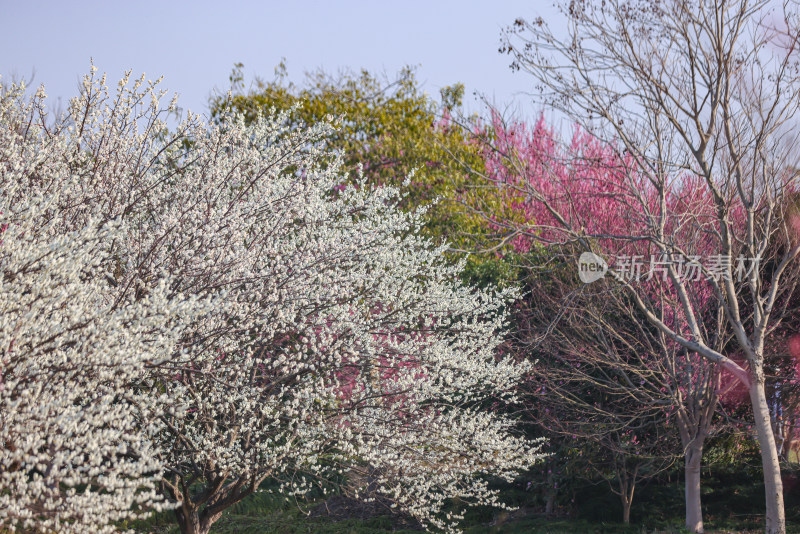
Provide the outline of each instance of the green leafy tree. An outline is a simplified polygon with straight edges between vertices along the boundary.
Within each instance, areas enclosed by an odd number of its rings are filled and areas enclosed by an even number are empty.
[[[492,230],[466,206],[480,205],[502,210],[500,196],[484,187],[479,177],[483,172],[483,158],[478,144],[474,142],[474,130],[480,127],[476,117],[469,117],[463,125],[453,118],[461,112],[465,86],[456,84],[441,89],[441,102],[437,102],[422,90],[412,67],[403,68],[393,80],[375,75],[365,70],[359,72],[345,71],[335,75],[320,71],[308,73],[301,88],[288,81],[285,63],[280,63],[271,82],[256,78],[250,89],[246,89],[243,63],[236,63],[230,77],[231,93],[211,98],[210,109],[212,118],[219,123],[232,112],[241,113],[249,124],[272,109],[289,112],[289,124],[295,128],[320,122],[331,115],[340,121],[340,127],[325,140],[327,147],[341,152],[346,170],[355,178],[360,167],[369,183],[379,185],[390,184],[404,188],[407,195],[403,207],[408,210],[426,206],[425,231],[432,237],[449,241],[455,250],[468,250],[473,242]],[[482,278],[489,271],[494,278],[508,276],[508,269],[483,265],[487,258],[471,258],[469,264]],[[413,173],[412,181],[403,186],[404,178]]]

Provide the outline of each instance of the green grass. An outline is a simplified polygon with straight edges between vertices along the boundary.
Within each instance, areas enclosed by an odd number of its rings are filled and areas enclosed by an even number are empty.
[[[414,530],[395,530],[394,519],[389,516],[338,521],[323,517],[311,517],[294,505],[278,504],[266,494],[258,494],[239,504],[223,516],[212,528],[212,534],[420,534]],[[575,518],[550,520],[532,515],[528,516],[518,513],[499,512],[486,523],[476,523],[474,514],[465,521],[465,534],[572,534],[576,533],[597,534],[675,534],[687,532],[681,527],[682,517],[675,518],[671,521],[653,520],[627,526],[619,523]],[[755,515],[741,515],[706,521],[706,533],[711,534],[761,532],[763,528],[762,517]],[[170,514],[163,513],[135,526],[138,533],[179,534]],[[789,534],[800,534],[800,524],[789,524]]]
[[[328,519],[304,517],[300,512],[281,511],[265,516],[255,516],[235,514],[227,514],[211,529],[214,534],[407,534],[421,534],[418,530],[393,530],[392,518],[386,517],[363,520],[332,521]],[[670,534],[686,533],[686,530],[678,526],[656,527],[649,528],[641,525],[632,525],[628,526],[616,523],[591,522],[579,519],[547,520],[543,518],[526,518],[493,525],[473,525],[465,529],[465,534]],[[755,523],[730,521],[716,523],[712,521],[706,524],[706,534],[740,534],[761,532],[763,527],[760,521]],[[178,529],[174,527],[152,525],[149,529],[138,530],[141,532],[150,532],[154,534],[178,534]],[[791,525],[787,532],[791,534],[799,534],[800,530],[799,526]]]
[[[505,512],[486,507],[466,509],[463,525],[466,534],[571,534],[575,533],[602,534],[674,534],[686,532],[683,528],[683,484],[679,476],[673,475],[638,488],[632,511],[632,526],[620,524],[621,506],[617,497],[609,492],[607,486],[587,484],[576,488],[572,494],[564,497],[559,510],[569,517],[549,520],[542,517],[543,503],[541,493],[523,491],[523,484],[500,486],[504,502],[520,508],[515,512]],[[301,505],[287,502],[275,493],[262,492],[252,496],[228,510],[212,529],[212,534],[357,534],[420,533],[413,530],[395,530],[397,521],[391,516],[336,521],[328,517],[312,517],[308,512],[323,501],[316,499]],[[763,487],[756,473],[734,466],[716,470],[703,476],[703,501],[706,532],[721,534],[763,532]],[[789,534],[800,534],[800,473],[796,470],[784,486]],[[131,526],[139,533],[179,534],[171,512],[164,512]]]

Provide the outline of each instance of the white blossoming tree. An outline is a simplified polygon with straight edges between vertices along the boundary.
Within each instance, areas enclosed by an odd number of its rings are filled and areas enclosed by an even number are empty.
[[[91,220],[75,230],[66,230],[58,205],[70,175],[55,174],[47,189],[21,185],[39,170],[44,171],[52,157],[65,155],[33,142],[23,144],[21,108],[9,108],[7,99],[1,102],[0,155],[0,531],[85,533],[116,531],[113,522],[142,516],[142,512],[165,507],[166,502],[157,492],[163,466],[150,436],[159,430],[162,408],[170,405],[163,396],[143,395],[120,386],[139,381],[146,365],[170,355],[189,321],[204,309],[196,302],[168,294],[164,279],[138,301],[110,299],[109,284],[98,274],[109,266],[109,246],[120,233],[111,223],[102,226]]]
[[[159,482],[163,496],[173,503],[182,533],[206,533],[226,508],[257,491],[265,480],[277,482],[288,497],[314,489],[330,490],[344,474],[351,475],[347,489],[415,516],[428,527],[453,530],[459,514],[443,515],[443,506],[454,496],[468,503],[501,505],[481,474],[510,479],[537,460],[539,445],[515,436],[513,420],[484,408],[489,401],[509,399],[527,367],[498,357],[497,350],[506,321],[504,309],[513,292],[495,293],[466,287],[458,282],[460,266],[447,263],[443,250],[417,235],[421,215],[398,211],[395,188],[372,189],[362,181],[345,187],[338,156],[318,148],[331,123],[299,128],[285,126],[286,114],[265,118],[246,128],[241,117],[231,117],[216,127],[192,115],[171,130],[163,122],[155,83],[122,81],[114,97],[93,73],[63,119],[48,126],[41,92],[28,107],[30,122],[41,126],[38,134],[20,133],[32,146],[46,139],[55,152],[17,178],[23,186],[44,189],[63,183],[58,208],[64,228],[81,229],[94,220],[119,224],[121,234],[108,249],[114,266],[96,276],[106,281],[108,299],[122,310],[149,298],[166,285],[172,300],[193,296],[177,348],[147,357],[146,371],[133,381],[123,375],[118,383],[155,400],[139,418],[141,425],[154,413],[158,422],[141,427],[153,441],[153,472],[165,467]],[[22,141],[19,159],[28,157]],[[214,301],[210,310],[197,303]]]

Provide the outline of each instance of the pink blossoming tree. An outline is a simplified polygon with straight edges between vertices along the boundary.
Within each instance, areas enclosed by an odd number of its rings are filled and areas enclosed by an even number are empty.
[[[671,341],[737,374],[747,385],[762,456],[766,491],[766,528],[769,533],[786,532],[780,467],[765,390],[764,357],[768,337],[785,316],[785,296],[794,286],[800,242],[787,199],[794,193],[797,132],[791,122],[800,101],[799,53],[800,20],[790,4],[773,10],[767,1],[722,1],[718,0],[638,2],[625,0],[583,1],[562,4],[569,32],[561,38],[543,21],[517,22],[507,35],[506,50],[513,54],[516,66],[533,75],[546,102],[578,122],[615,154],[617,182],[575,198],[567,196],[570,189],[554,171],[531,173],[523,164],[513,165],[525,188],[525,197],[550,215],[518,229],[529,237],[543,240],[553,235],[601,256],[642,315]],[[646,283],[625,277],[622,264],[614,264],[610,241],[629,247],[646,245],[655,257],[676,309],[665,315]],[[731,333],[733,346],[715,347],[700,305],[711,298]],[[597,201],[610,203],[604,211],[628,224],[623,233],[598,221],[583,219],[571,205]],[[740,280],[737,266],[740,257],[757,265],[772,261],[774,269],[745,268]],[[683,275],[687,267],[701,270],[706,284],[689,283]],[[693,209],[675,210],[675,200],[690,202]],[[729,357],[735,352],[743,355],[746,369]],[[769,246],[777,239],[788,245],[779,249]]]

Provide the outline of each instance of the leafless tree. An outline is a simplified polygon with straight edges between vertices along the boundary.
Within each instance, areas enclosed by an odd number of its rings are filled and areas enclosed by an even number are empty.
[[[690,519],[702,525],[700,484],[702,455],[705,440],[713,434],[713,421],[723,385],[717,365],[682,347],[644,319],[624,291],[610,280],[586,286],[578,282],[573,264],[559,266],[556,260],[527,284],[528,297],[517,310],[517,342],[521,350],[540,355],[528,386],[539,399],[531,405],[535,418],[552,433],[579,437],[596,443],[614,458],[618,473],[614,490],[622,499],[624,518],[629,519],[633,493],[637,481],[657,473],[682,457],[684,462],[687,510],[699,515]],[[716,347],[727,339],[723,321],[718,321],[719,333],[716,337]],[[631,470],[631,458],[639,461]],[[665,298],[660,306],[669,306]]]
[[[645,1],[613,0],[575,0],[561,4],[569,32],[562,38],[541,19],[529,23],[519,19],[505,36],[505,49],[514,56],[514,65],[532,75],[546,103],[569,116],[618,153],[625,179],[618,184],[618,196],[635,226],[625,235],[611,235],[600,228],[583,226],[535,181],[528,181],[527,197],[545,206],[555,222],[547,230],[602,255],[602,240],[645,242],[666,259],[665,271],[680,309],[680,322],[665,321],[642,283],[616,276],[638,309],[667,339],[736,373],[748,386],[761,451],[766,491],[766,530],[770,533],[786,532],[780,467],[765,388],[764,358],[766,341],[788,312],[784,305],[797,280],[798,231],[797,215],[786,211],[788,197],[796,190],[797,127],[793,121],[800,98],[800,23],[795,3],[740,0],[667,0]],[[717,307],[722,311],[746,365],[739,366],[732,357],[733,351],[716,349],[704,334],[703,319],[693,305],[697,302],[696,287],[681,278],[680,267],[696,259],[686,231],[705,241],[704,256],[729,259],[714,269],[701,265]],[[676,219],[670,196],[689,181],[700,185],[712,208],[707,212],[684,212]],[[740,257],[751,259],[755,265],[770,261],[776,266],[768,274],[758,268],[749,269],[739,285],[734,260]],[[543,235],[535,223],[516,229],[533,238]],[[786,243],[777,257],[768,257],[777,239]]]

